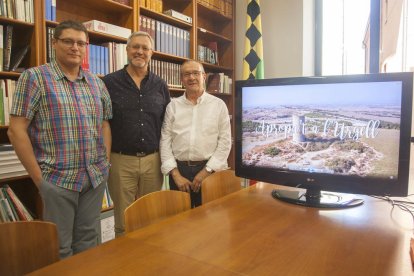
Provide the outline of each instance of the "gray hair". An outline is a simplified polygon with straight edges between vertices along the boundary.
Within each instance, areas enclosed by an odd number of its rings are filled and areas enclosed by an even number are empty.
[[[139,37],[141,36],[149,38],[149,39],[151,43],[151,49],[153,49],[154,45],[154,41],[152,37],[147,32],[141,31],[136,31],[138,32],[134,32],[128,37],[127,41],[127,45],[128,47],[131,41],[134,37]]]

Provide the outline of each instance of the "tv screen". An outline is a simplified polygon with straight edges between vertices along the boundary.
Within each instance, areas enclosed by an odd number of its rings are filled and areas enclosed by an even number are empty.
[[[413,73],[376,74],[314,77],[303,77],[257,80],[236,81],[236,175],[243,177],[283,185],[299,187],[310,190],[372,195],[406,196],[408,191],[409,166],[412,110]]]

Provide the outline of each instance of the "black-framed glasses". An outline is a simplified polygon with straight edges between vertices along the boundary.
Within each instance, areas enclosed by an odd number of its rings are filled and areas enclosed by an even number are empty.
[[[58,40],[62,42],[66,47],[72,47],[76,44],[79,48],[86,48],[89,43],[85,41],[77,41],[70,39],[65,38],[61,39],[62,38],[56,38],[56,40]]]

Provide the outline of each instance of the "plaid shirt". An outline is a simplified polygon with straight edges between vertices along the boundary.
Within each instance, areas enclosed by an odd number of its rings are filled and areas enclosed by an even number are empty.
[[[107,178],[110,165],[106,157],[106,151],[103,140],[102,121],[112,119],[111,101],[107,90],[102,80],[87,72],[81,70],[78,78],[73,82],[67,79],[55,61],[47,64],[29,69],[22,73],[18,81],[13,98],[12,108],[10,114],[25,117],[31,121],[28,130],[36,158],[41,169],[43,178],[47,181],[64,188],[80,192],[83,183],[89,179],[95,188]]]

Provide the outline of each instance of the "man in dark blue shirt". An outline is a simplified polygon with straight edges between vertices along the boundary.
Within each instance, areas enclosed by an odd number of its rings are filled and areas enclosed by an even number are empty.
[[[113,119],[109,121],[112,133],[112,140],[111,165],[108,184],[110,194],[114,203],[115,231],[117,237],[124,233],[124,210],[136,199],[148,193],[162,189],[163,177],[160,169],[161,165],[159,151],[160,133],[166,107],[170,100],[169,90],[165,81],[153,73],[149,71],[148,65],[152,56],[153,40],[147,32],[135,32],[127,39],[127,50],[128,64],[122,69],[108,75],[103,78],[110,95],[113,107]]]

